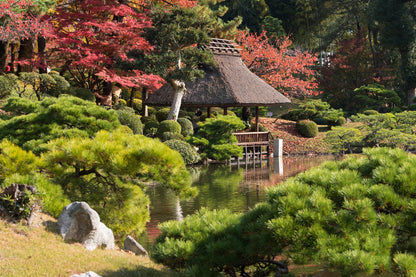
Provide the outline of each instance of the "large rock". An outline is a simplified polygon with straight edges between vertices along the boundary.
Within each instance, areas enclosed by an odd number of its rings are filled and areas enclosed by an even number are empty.
[[[87,250],[93,250],[101,246],[107,249],[114,249],[114,239],[113,232],[101,222],[98,213],[94,210],[85,202],[73,202],[64,208],[58,219],[58,231],[63,237],[65,241],[71,241],[80,242]]]
[[[130,236],[127,236],[127,237],[124,242],[124,250],[130,251],[136,254],[136,255],[147,256],[148,256],[148,252],[135,240]]]

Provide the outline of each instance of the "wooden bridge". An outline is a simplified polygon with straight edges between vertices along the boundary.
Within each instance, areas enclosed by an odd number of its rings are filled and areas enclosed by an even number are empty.
[[[261,161],[265,154],[268,158],[270,155],[270,142],[271,136],[270,132],[242,132],[238,133],[233,133],[236,137],[238,141],[236,144],[243,147],[243,161],[247,162],[249,160],[255,161],[256,159]],[[238,163],[240,161],[240,157],[236,157]]]

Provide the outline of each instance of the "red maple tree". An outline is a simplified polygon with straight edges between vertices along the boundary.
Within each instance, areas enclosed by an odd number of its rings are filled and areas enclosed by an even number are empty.
[[[364,85],[376,83],[389,86],[389,84],[393,79],[392,68],[385,63],[386,59],[383,52],[372,53],[367,44],[367,40],[364,34],[359,32],[348,38],[337,42],[335,54],[331,56],[321,69],[320,86],[327,101],[334,107],[349,110],[354,110],[356,104],[351,100],[354,95],[354,89],[358,88]]]
[[[64,4],[58,6],[53,14],[45,18],[53,23],[54,27],[48,36],[52,40],[53,46],[50,50],[50,62],[69,71],[73,79],[79,87],[87,88],[94,92],[108,89],[108,84],[116,83],[126,87],[140,87],[144,86],[153,89],[157,88],[163,80],[156,75],[146,74],[136,70],[130,71],[118,69],[114,66],[118,60],[128,60],[126,53],[133,50],[152,51],[152,47],[142,36],[144,28],[151,26],[151,22],[145,14],[136,11],[121,0],[74,0],[70,5]]]
[[[35,7],[35,4],[29,1],[13,0],[0,2],[0,56],[0,73],[4,69],[7,58],[7,54],[9,43],[35,39],[39,35],[43,33],[48,29],[49,25],[43,22],[35,15],[30,12],[31,8]],[[26,59],[18,62],[21,64],[27,64],[35,62],[32,55]]]
[[[317,60],[317,56],[304,51],[291,49],[292,42],[287,36],[273,43],[269,39],[264,31],[260,34],[255,34],[244,31],[240,31],[237,36],[236,40],[242,47],[241,51],[242,59],[249,69],[268,83],[283,93],[290,96],[295,96],[314,95],[320,93],[317,91],[318,83],[315,76],[317,74],[313,68]]]

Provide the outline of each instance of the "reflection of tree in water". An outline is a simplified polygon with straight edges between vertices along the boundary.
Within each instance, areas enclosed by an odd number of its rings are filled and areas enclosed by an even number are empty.
[[[245,199],[239,193],[239,184],[241,180],[243,180],[243,170],[233,170],[228,166],[211,165],[206,167],[200,167],[199,179],[194,181],[193,186],[198,187],[199,193],[197,197],[193,199],[185,201],[182,201],[182,207],[184,215],[191,214],[202,207],[206,207],[209,209],[213,209],[228,208],[232,210],[241,210],[241,205],[245,206]]]
[[[226,208],[236,212],[245,211],[253,207],[257,203],[265,200],[265,187],[275,185],[279,183],[289,176],[293,176],[310,168],[318,165],[325,161],[334,159],[334,156],[316,156],[312,157],[304,156],[299,156],[295,157],[284,157],[282,161],[283,163],[283,175],[274,172],[272,159],[267,166],[267,161],[260,167],[255,168],[248,166],[240,169],[233,167],[222,165],[213,165],[187,168],[191,173],[193,182],[193,186],[198,188],[199,192],[195,198],[178,201],[177,197],[172,191],[167,189],[162,186],[155,186],[147,188],[147,193],[151,201],[150,207],[151,221],[147,225],[148,235],[154,239],[160,232],[157,228],[157,224],[169,220],[176,220],[194,213],[202,207],[210,209],[221,209]]]

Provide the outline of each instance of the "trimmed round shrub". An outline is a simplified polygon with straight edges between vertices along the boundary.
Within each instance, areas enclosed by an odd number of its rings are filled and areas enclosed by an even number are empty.
[[[159,137],[159,139],[163,142],[174,139],[177,140],[184,140],[184,138],[182,134],[173,132],[163,132]]]
[[[155,121],[150,121],[146,123],[143,129],[143,135],[150,137],[154,137],[157,133],[157,131],[159,127],[159,123]]]
[[[346,123],[346,119],[343,117],[337,117],[339,118],[334,119],[336,118],[327,118],[328,126],[340,126]]]
[[[156,119],[160,122],[165,121],[163,120],[167,120],[170,110],[170,108],[163,108],[159,110],[156,113]]]
[[[135,111],[140,112],[142,109],[142,100],[134,98],[133,101],[132,107]]]
[[[363,113],[363,114],[368,115],[374,115],[378,114],[378,111],[374,110],[365,110]]]
[[[337,125],[335,126],[341,126],[345,124],[346,122],[346,121],[345,117],[339,117],[337,121]]]
[[[121,110],[129,112],[133,114],[135,114],[135,110],[132,108],[125,105],[119,104],[118,105],[114,105],[113,108],[115,110]]]
[[[181,133],[184,137],[189,136],[194,134],[194,131],[192,123],[189,119],[185,118],[178,118],[177,121],[181,126]]]
[[[83,88],[76,88],[72,90],[69,90],[69,94],[80,98],[86,100],[95,102],[95,100],[96,100],[94,95],[89,89]]]
[[[116,110],[117,114],[118,114],[118,118],[121,124],[127,126],[132,130],[134,134],[142,134],[143,132],[143,125],[138,115],[127,110]]]
[[[313,118],[312,121],[316,123],[318,125],[328,125],[328,122],[326,118],[320,117],[316,117],[318,118]]]
[[[186,164],[194,164],[200,161],[201,159],[200,155],[197,152],[190,144],[182,140],[173,139],[163,142],[166,144],[172,149],[178,151],[182,156]]]
[[[125,106],[127,106],[127,101],[123,99],[120,98],[118,101],[118,105]]]
[[[311,138],[316,136],[318,133],[318,126],[315,122],[307,120],[301,120],[296,123],[296,128],[303,137]]]
[[[181,125],[177,122],[173,120],[165,120],[161,122],[160,123],[157,134],[158,137],[161,137],[162,134],[166,132],[170,132],[174,133],[181,134]]]
[[[155,122],[159,123],[158,122],[155,116],[156,115],[151,115],[149,116],[142,116],[141,119],[142,123],[145,124],[149,122]]]

